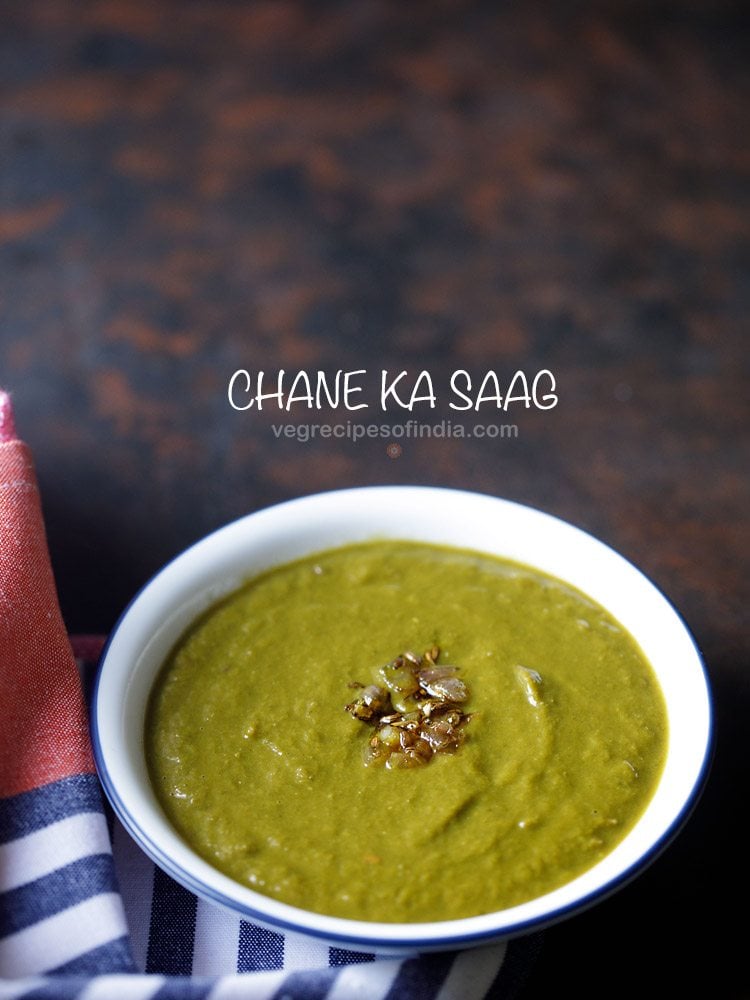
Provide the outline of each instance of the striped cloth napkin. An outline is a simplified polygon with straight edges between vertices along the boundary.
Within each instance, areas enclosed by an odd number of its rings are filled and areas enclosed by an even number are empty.
[[[539,935],[472,950],[406,957],[357,953],[332,947],[305,936],[267,930],[195,897],[167,876],[144,855],[104,805],[91,754],[83,689],[101,647],[101,639],[85,637],[69,642],[61,617],[48,555],[37,484],[29,451],[15,436],[9,398],[0,391],[0,1000],[203,1000],[347,1000],[465,1000],[516,996],[537,953]]]

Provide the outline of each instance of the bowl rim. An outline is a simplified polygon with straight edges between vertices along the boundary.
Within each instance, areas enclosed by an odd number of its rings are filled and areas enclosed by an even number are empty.
[[[106,796],[124,828],[150,859],[189,891],[244,918],[272,929],[300,933],[356,949],[394,953],[406,950],[432,951],[481,945],[540,930],[592,906],[622,888],[662,854],[683,827],[697,805],[709,775],[715,744],[714,708],[708,673],[700,650],[682,615],[647,575],[622,554],[586,530],[538,507],[486,493],[444,487],[411,485],[377,485],[328,490],[296,497],[244,514],[206,534],[168,560],[136,592],[117,619],[101,651],[91,697],[90,729],[95,767]],[[336,917],[283,903],[243,886],[213,867],[185,843],[186,851],[210,869],[218,882],[233,884],[258,901],[257,908],[193,874],[173,858],[149,835],[123,799],[110,772],[102,742],[100,701],[110,650],[132,610],[157,581],[174,571],[174,565],[199,548],[208,548],[217,537],[262,514],[347,495],[361,499],[365,493],[383,496],[392,492],[425,495],[451,495],[458,502],[461,497],[487,500],[526,511],[566,530],[580,533],[622,562],[666,603],[689,641],[700,669],[705,696],[706,736],[699,767],[681,808],[663,833],[616,876],[576,898],[531,917],[506,923],[496,918],[512,912],[513,907],[476,916],[421,923],[385,923]]]

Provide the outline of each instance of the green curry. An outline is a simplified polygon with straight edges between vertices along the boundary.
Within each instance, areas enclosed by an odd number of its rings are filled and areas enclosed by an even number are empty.
[[[653,671],[632,638],[604,609],[565,583],[523,566],[478,553],[392,540],[367,543],[324,552],[266,572],[211,609],[181,638],[157,680],[149,706],[145,740],[152,781],[166,814],[185,840],[218,869],[257,891],[307,909],[354,919],[419,922],[464,917],[508,907],[552,890],[594,865],[620,841],[645,808],[664,765],[667,715]],[[383,676],[381,668],[404,650],[432,650],[462,683],[460,739],[419,766],[396,767],[372,751],[381,720],[353,717],[352,698]],[[423,713],[430,692],[417,691]]]

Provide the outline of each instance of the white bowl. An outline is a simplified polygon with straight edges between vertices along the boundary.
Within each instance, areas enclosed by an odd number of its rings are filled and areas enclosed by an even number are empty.
[[[452,949],[486,943],[546,925],[595,902],[628,881],[665,847],[694,806],[706,774],[712,739],[710,695],[701,658],[684,623],[661,593],[629,562],[590,535],[554,517],[519,504],[479,494],[435,488],[393,486],[343,490],[297,499],[241,518],[195,544],[160,571],[134,599],[117,624],[104,651],[93,701],[92,720],[94,754],[102,784],[119,818],[145,852],[172,877],[197,894],[267,926],[307,933],[353,949],[400,951]],[[666,703],[669,732],[665,767],[653,798],[632,831],[596,866],[554,891],[511,908],[475,917],[429,923],[397,924],[349,920],[310,912],[266,897],[225,876],[196,854],[176,833],[161,810],[149,780],[144,753],[144,715],[154,679],[176,640],[200,613],[256,573],[314,552],[370,538],[410,539],[484,551],[522,562],[569,582],[608,609],[636,639],[657,675]]]

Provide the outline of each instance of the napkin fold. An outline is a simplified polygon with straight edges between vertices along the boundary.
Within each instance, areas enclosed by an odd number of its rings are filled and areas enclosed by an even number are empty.
[[[196,898],[159,869],[140,850],[105,807],[93,762],[81,673],[93,670],[101,641],[91,637],[77,643],[75,657],[61,617],[49,558],[38,488],[29,448],[16,438],[10,399],[0,390],[0,999],[84,998],[88,1000],[203,1000],[283,1000],[472,1000],[516,996],[539,946],[539,935],[467,951],[405,957],[357,954],[299,935],[268,930]]]

